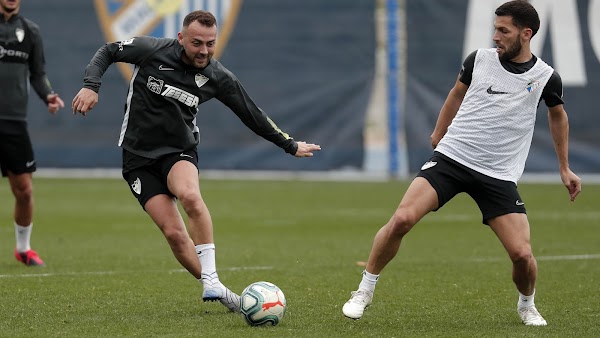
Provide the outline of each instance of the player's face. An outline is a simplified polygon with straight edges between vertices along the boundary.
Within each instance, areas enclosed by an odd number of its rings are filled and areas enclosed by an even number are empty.
[[[204,26],[195,20],[189,26],[184,28],[178,35],[179,43],[184,47],[184,54],[182,58],[184,62],[197,68],[203,68],[207,66],[215,51],[216,43],[217,29],[216,25],[210,27]]]
[[[20,0],[0,0],[0,6],[2,9],[4,13],[11,13],[18,9],[20,5]]]
[[[495,31],[493,36],[493,40],[496,46],[496,50],[501,61],[510,61],[517,57],[521,52],[522,48],[521,33],[523,31],[513,24],[511,16],[497,16],[494,23]]]

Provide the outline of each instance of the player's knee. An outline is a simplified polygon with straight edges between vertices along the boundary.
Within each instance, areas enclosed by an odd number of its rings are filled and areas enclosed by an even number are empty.
[[[513,251],[510,253],[510,257],[513,263],[516,264],[528,264],[533,257],[532,253],[531,248],[530,246],[525,246]]]
[[[16,200],[20,202],[27,202],[33,199],[33,189],[31,185],[17,185],[19,186],[15,186],[12,190]]]
[[[163,231],[164,236],[170,245],[170,246],[175,248],[178,247],[185,245],[185,244],[189,239],[189,237],[186,232],[181,230],[177,227],[165,227],[164,226]]]
[[[397,210],[392,217],[389,222],[390,229],[393,235],[402,237],[413,227],[416,222],[415,218],[411,216],[407,211]]]
[[[191,191],[182,194],[179,197],[180,202],[186,213],[190,217],[194,217],[200,215],[206,208],[206,207],[199,193]]]

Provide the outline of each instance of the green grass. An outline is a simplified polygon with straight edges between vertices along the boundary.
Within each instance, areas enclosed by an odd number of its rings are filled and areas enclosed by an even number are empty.
[[[228,313],[219,303],[201,303],[201,285],[178,265],[158,229],[138,205],[123,180],[35,179],[36,213],[32,244],[49,265],[44,268],[25,268],[13,259],[12,197],[5,179],[0,185],[0,287],[0,337],[120,337],[124,336],[213,337],[600,337],[600,231],[600,186],[585,186],[576,203],[570,203],[565,188],[559,185],[520,184],[520,192],[527,205],[532,231],[532,243],[539,267],[536,304],[549,323],[547,327],[524,327],[516,314],[517,294],[511,279],[511,265],[497,238],[481,221],[476,204],[461,194],[441,210],[428,216],[406,237],[397,258],[383,271],[373,303],[360,321],[344,319],[340,308],[360,281],[362,268],[355,263],[367,259],[374,233],[389,219],[403,194],[407,183],[396,182],[374,183],[271,181],[202,181],[202,192],[214,219],[218,271],[223,282],[238,292],[253,281],[268,280],[282,288],[289,304],[285,319],[277,327],[249,328],[239,315]],[[587,259],[567,260],[571,255],[596,255]]]

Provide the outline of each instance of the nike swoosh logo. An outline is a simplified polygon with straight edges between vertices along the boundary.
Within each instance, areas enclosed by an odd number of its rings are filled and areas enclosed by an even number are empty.
[[[162,71],[172,71],[175,69],[173,68],[165,67],[161,64],[158,69]]]
[[[520,206],[524,205],[524,202],[522,202],[519,200],[517,200],[515,204],[518,206]]]
[[[180,157],[187,157],[192,158],[194,157],[189,155],[182,153],[181,152]]]
[[[510,94],[509,92],[495,91],[491,88],[493,87],[491,86],[487,89],[487,93],[490,94]]]
[[[425,170],[430,168],[436,165],[437,163],[438,162],[429,161],[425,163],[421,168],[421,170]]]
[[[28,168],[32,167],[35,163],[35,161],[28,161],[30,162],[26,162],[26,164],[25,164],[27,168]]]

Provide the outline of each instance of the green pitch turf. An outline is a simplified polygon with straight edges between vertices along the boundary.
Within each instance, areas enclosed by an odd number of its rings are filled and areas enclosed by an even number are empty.
[[[575,204],[570,202],[564,186],[521,184],[519,189],[528,209],[532,230],[532,242],[539,268],[536,304],[549,323],[548,327],[524,327],[516,314],[517,293],[511,279],[511,264],[495,235],[481,223],[478,208],[467,196],[459,196],[440,211],[426,216],[405,239],[397,257],[382,273],[373,304],[357,322],[343,317],[340,309],[360,281],[362,268],[356,264],[367,259],[374,234],[392,215],[406,187],[406,182],[366,183],[283,181],[201,181],[201,188],[214,220],[218,270],[222,281],[237,293],[253,281],[267,280],[280,286],[289,302],[286,316],[278,327],[249,328],[239,315],[228,313],[221,304],[201,302],[201,285],[178,265],[161,234],[130,193],[124,181],[115,179],[35,179],[36,211],[32,243],[48,266],[44,268],[26,268],[14,259],[13,202],[6,179],[0,182],[0,337],[446,337],[600,337],[600,186],[586,185]]]

